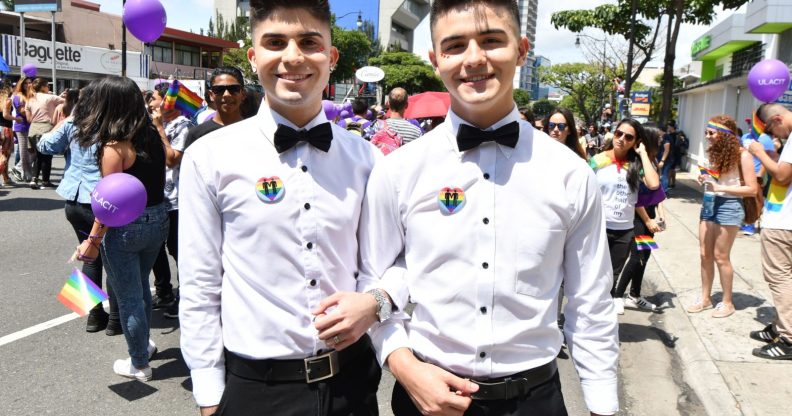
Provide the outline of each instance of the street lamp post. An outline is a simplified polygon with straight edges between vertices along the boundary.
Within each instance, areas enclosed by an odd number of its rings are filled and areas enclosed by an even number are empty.
[[[625,85],[625,91],[624,96],[627,101],[626,112],[627,117],[631,117],[631,99],[632,77],[634,50],[635,27],[636,7],[636,0],[631,0],[630,36],[627,59],[627,69]]]
[[[598,111],[602,112],[604,108],[605,104],[605,93],[606,71],[607,43],[607,39],[600,39],[590,36],[583,34],[577,34],[575,44],[576,48],[581,46],[580,37],[584,37],[596,42],[602,42],[603,46],[602,53],[602,77],[603,77],[600,90],[600,99],[601,105]]]
[[[358,14],[356,24],[358,30],[361,30],[363,25],[362,15],[362,11],[353,11],[340,16],[336,16],[336,21],[337,21],[345,17],[353,14],[356,13]]]

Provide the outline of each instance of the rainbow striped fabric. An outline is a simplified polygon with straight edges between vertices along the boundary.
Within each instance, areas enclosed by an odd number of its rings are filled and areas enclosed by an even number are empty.
[[[635,236],[635,240],[637,248],[637,250],[655,250],[659,248],[657,244],[654,239],[650,236],[646,235],[638,235],[640,236]]]
[[[95,305],[108,299],[108,295],[98,287],[83,273],[79,270],[75,268],[70,277],[56,298],[74,312],[81,316],[86,316]]]
[[[166,94],[164,108],[166,111],[175,108],[181,111],[183,115],[189,118],[193,117],[201,107],[203,102],[202,98],[188,89],[185,85],[181,84],[178,80],[174,80],[171,84]]]
[[[698,165],[699,171],[701,175],[708,175],[712,177],[713,179],[718,180],[719,178],[719,172],[715,170],[707,168],[701,165]]]
[[[751,130],[753,140],[758,140],[761,135],[764,134],[765,129],[765,125],[762,121],[758,116],[755,110],[752,117]]]

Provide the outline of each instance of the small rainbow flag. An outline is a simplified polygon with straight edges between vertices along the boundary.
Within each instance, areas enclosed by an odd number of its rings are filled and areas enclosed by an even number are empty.
[[[753,140],[758,140],[761,135],[764,134],[765,129],[765,125],[758,116],[754,110],[752,117],[751,130]]]
[[[75,268],[70,277],[58,295],[57,299],[80,316],[86,316],[95,305],[108,299],[108,295],[98,287],[83,273],[79,270]]]
[[[708,175],[717,180],[719,179],[719,173],[718,171],[707,168],[701,165],[698,165],[699,170],[701,175]]]
[[[645,235],[635,236],[636,247],[637,245],[637,250],[655,250],[659,248],[657,244],[651,236]]]
[[[177,80],[174,80],[171,84],[166,94],[164,108],[166,110],[170,110],[174,108],[178,109],[187,117],[193,117],[201,107],[203,102],[203,99]]]

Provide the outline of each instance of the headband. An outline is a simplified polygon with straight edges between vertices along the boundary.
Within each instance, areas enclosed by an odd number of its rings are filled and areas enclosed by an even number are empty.
[[[765,133],[766,124],[761,120],[756,112],[754,112],[752,118],[752,122],[751,126],[753,138],[757,141],[761,135]]]
[[[713,129],[722,133],[729,134],[733,136],[736,134],[731,130],[731,129],[724,125],[712,121],[708,121],[707,128]]]

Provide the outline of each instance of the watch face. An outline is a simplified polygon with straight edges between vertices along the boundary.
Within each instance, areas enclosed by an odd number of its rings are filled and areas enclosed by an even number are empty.
[[[392,306],[389,304],[384,302],[380,304],[380,305],[378,313],[379,321],[382,322],[390,318]]]

